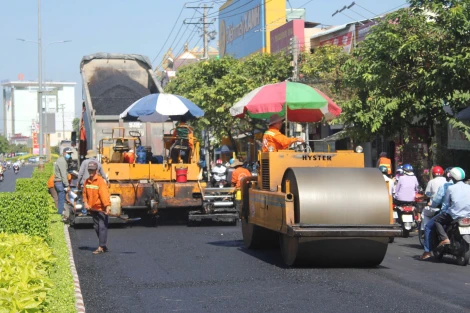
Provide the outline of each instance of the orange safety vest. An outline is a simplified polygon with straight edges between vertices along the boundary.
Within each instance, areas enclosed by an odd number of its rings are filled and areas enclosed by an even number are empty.
[[[383,166],[387,167],[388,173],[389,176],[392,172],[391,165],[391,160],[388,158],[384,157],[380,157],[379,160],[379,167],[382,166]]]

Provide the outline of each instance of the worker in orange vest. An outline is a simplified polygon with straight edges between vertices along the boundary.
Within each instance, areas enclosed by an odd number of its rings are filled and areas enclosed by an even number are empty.
[[[384,166],[387,168],[387,174],[390,175],[391,175],[392,171],[391,160],[387,157],[387,153],[386,152],[382,152],[381,151],[379,160],[377,162],[377,167]]]
[[[281,133],[280,130],[284,121],[284,117],[279,116],[278,114],[275,114],[270,117],[270,120],[268,126],[268,130],[264,133],[263,138],[262,152],[267,152],[271,151],[276,152],[279,150],[283,150],[287,149],[292,143],[297,142],[304,142],[304,140],[299,138],[289,138]]]

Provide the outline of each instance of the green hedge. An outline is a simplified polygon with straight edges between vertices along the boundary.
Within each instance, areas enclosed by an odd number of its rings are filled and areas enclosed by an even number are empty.
[[[37,236],[48,239],[48,229],[50,222],[50,218],[51,196],[44,192],[14,192],[12,193],[0,193],[0,232],[17,233],[23,233],[33,236]]]
[[[47,295],[51,290],[53,283],[48,276],[54,261],[52,251],[42,239],[38,237],[32,237],[22,234],[8,234],[0,233],[0,267],[1,271],[0,280],[0,313],[17,312],[50,312],[46,309],[47,301]]]
[[[44,179],[38,178],[19,178],[17,179],[16,180],[16,184],[15,191],[22,192],[48,192],[47,183],[47,179],[45,182]]]
[[[69,252],[65,240],[63,224],[61,218],[58,214],[53,214],[51,220],[50,228],[51,240],[49,245],[52,249],[56,260],[49,276],[55,285],[47,296],[48,308],[47,312],[73,313],[76,312],[75,303],[75,293],[72,274],[70,268]]]

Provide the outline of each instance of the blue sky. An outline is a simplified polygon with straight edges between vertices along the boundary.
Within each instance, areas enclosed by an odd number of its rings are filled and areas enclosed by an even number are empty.
[[[42,76],[47,80],[76,82],[76,108],[81,104],[81,82],[79,70],[80,61],[83,56],[98,52],[133,53],[146,55],[152,61],[159,55],[152,65],[156,66],[170,46],[175,51],[182,51],[184,43],[190,36],[193,26],[182,26],[183,20],[194,16],[194,9],[182,8],[186,2],[190,6],[197,6],[205,1],[161,0],[42,0],[42,29],[43,47],[52,41],[73,40],[69,43],[50,45],[44,52],[45,67]],[[37,0],[8,1],[4,0],[1,4],[0,15],[0,41],[3,45],[0,49],[0,80],[17,80],[18,74],[22,73],[26,80],[37,80],[38,65],[37,44],[20,42],[15,39],[20,38],[37,41]],[[293,8],[306,8],[306,20],[330,25],[340,25],[353,20],[341,14],[331,16],[336,10],[350,4],[353,0],[289,0]],[[395,8],[405,6],[406,0],[360,0],[355,2],[375,14],[381,14]],[[373,14],[355,5],[352,10],[371,18]],[[196,34],[190,42],[190,47],[202,44],[201,38]],[[171,38],[165,43],[174,25],[173,36],[182,27],[178,40]],[[212,1],[214,8],[209,12],[214,15],[223,1]],[[355,19],[364,19],[359,15],[347,9],[344,13]],[[218,21],[210,29],[217,29]],[[217,41],[213,41],[210,45],[215,46]]]

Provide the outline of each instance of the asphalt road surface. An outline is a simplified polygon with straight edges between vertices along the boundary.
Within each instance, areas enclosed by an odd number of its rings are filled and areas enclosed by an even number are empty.
[[[14,173],[13,169],[7,170],[4,173],[4,178],[3,182],[0,182],[0,192],[11,192],[15,191],[16,183],[16,178],[30,178],[35,167],[34,165],[26,165],[23,167],[21,167],[19,173],[17,174]]]
[[[386,258],[380,267],[367,269],[359,268],[288,268],[283,265],[279,250],[251,251],[243,247],[240,226],[189,227],[178,225],[151,227],[139,226],[109,229],[108,254],[92,255],[97,245],[97,238],[92,228],[70,229],[76,265],[87,312],[329,312],[470,312],[470,267],[457,266],[454,259],[446,259],[441,263],[423,262],[416,259],[422,252],[416,236],[407,239],[399,238],[389,246]]]

